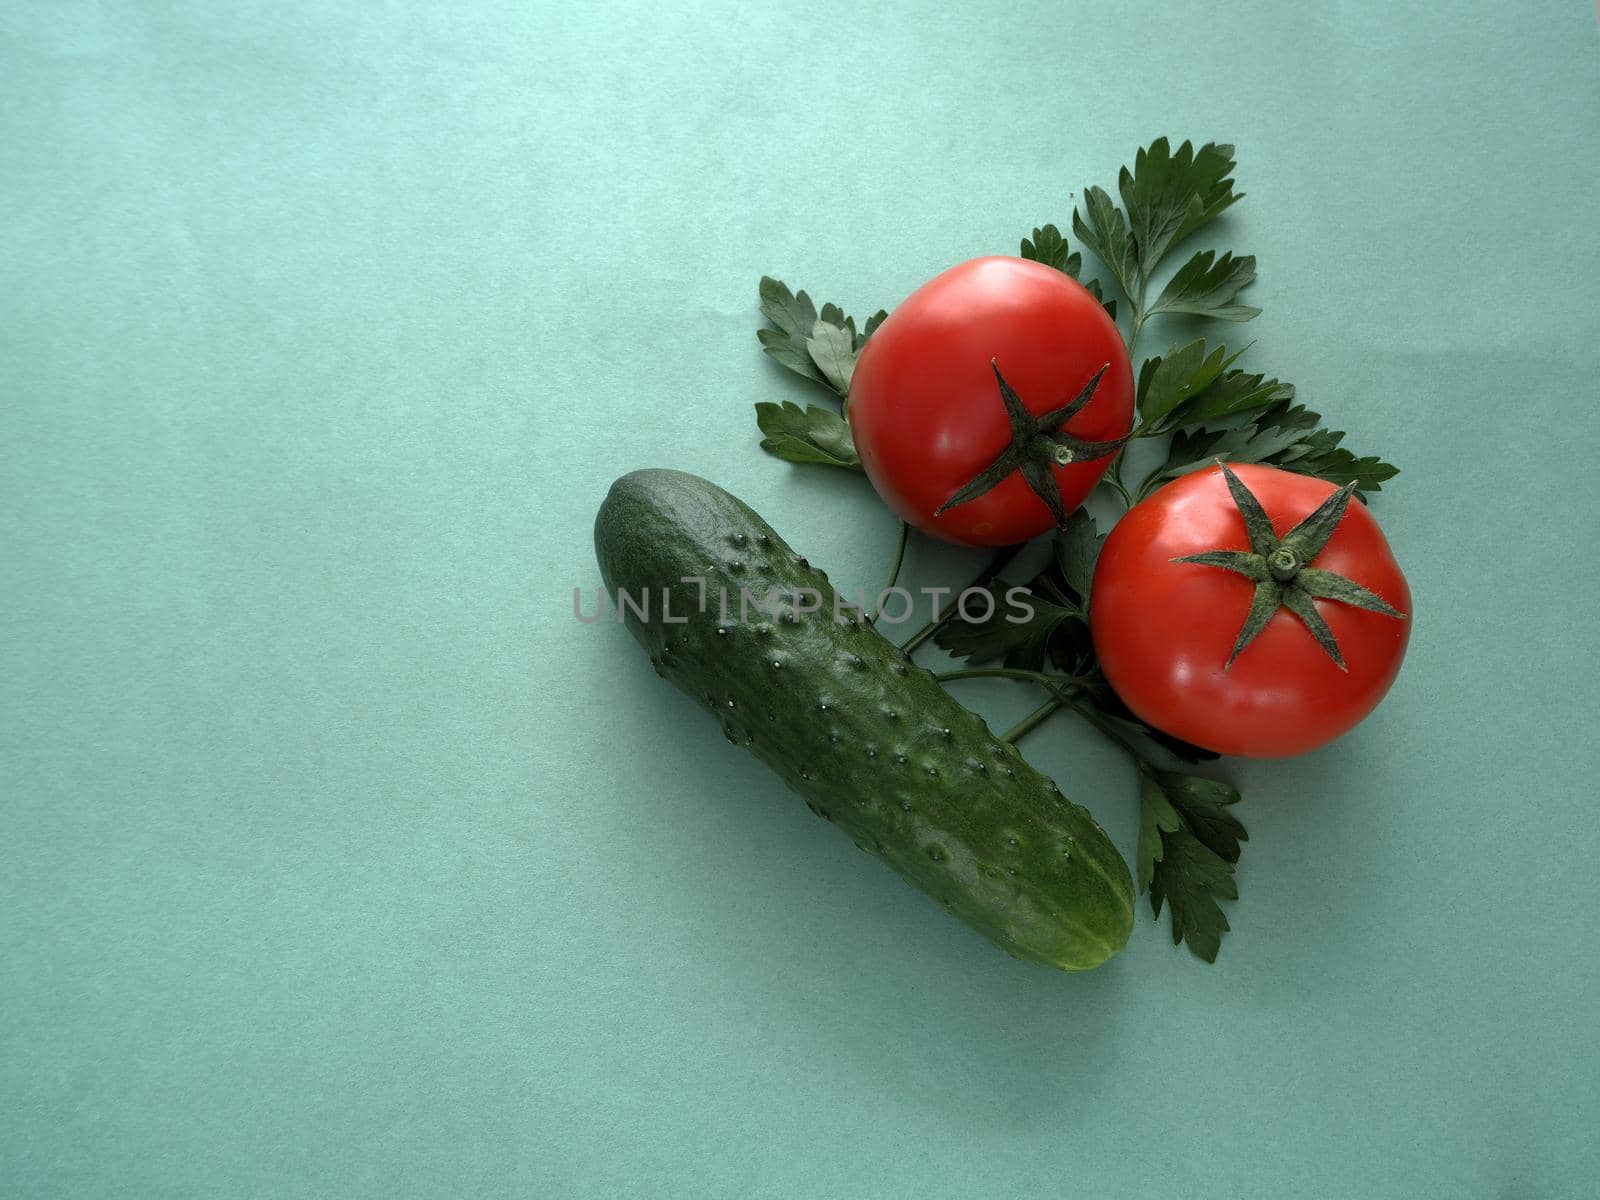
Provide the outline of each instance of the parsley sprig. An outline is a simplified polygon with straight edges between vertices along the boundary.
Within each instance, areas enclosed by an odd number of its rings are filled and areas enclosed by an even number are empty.
[[[1168,315],[1235,323],[1251,320],[1262,310],[1239,299],[1256,278],[1255,257],[1212,248],[1195,250],[1170,276],[1152,301],[1149,297],[1170,254],[1244,196],[1233,190],[1234,147],[1210,142],[1196,149],[1187,140],[1174,151],[1165,137],[1138,151],[1133,168],[1121,170],[1118,187],[1122,208],[1100,187],[1085,188],[1082,207],[1073,209],[1072,226],[1078,241],[1098,258],[1128,302],[1127,344],[1133,355],[1147,320]],[[1345,433],[1324,428],[1317,413],[1294,403],[1294,386],[1235,365],[1249,347],[1234,351],[1199,339],[1143,360],[1138,372],[1137,423],[1129,441],[1170,435],[1166,460],[1142,480],[1127,480],[1127,451],[1117,456],[1102,484],[1130,503],[1178,476],[1219,458],[1262,463],[1355,486],[1358,493],[1377,491],[1397,470],[1376,457],[1359,457],[1341,445]],[[1054,226],[1048,224],[1023,243],[1022,257],[1037,258],[1038,245],[1050,246],[1050,264],[1080,279],[1082,255],[1070,251]]]
[[[879,310],[858,330],[855,320],[834,304],[825,303],[819,312],[805,290],[794,293],[780,281],[763,276],[759,287],[760,309],[768,324],[757,332],[764,352],[779,364],[830,392],[840,410],[809,405],[758,403],[756,409],[762,449],[784,460],[801,463],[819,463],[860,471],[861,467],[844,414],[854,364],[866,340],[888,314]]]
[[[1195,955],[1214,963],[1222,935],[1231,929],[1217,899],[1235,900],[1238,896],[1235,874],[1241,842],[1248,839],[1247,831],[1228,809],[1241,799],[1237,789],[1219,781],[1144,767],[1141,771],[1141,820],[1137,859],[1138,887],[1149,894],[1154,917],[1159,918],[1164,901],[1169,908],[1173,942],[1186,941]]]
[[[1022,548],[1000,553],[973,584],[991,589],[996,601],[982,621],[967,620],[954,601],[904,645],[909,654],[930,638],[964,665],[941,679],[1007,676],[1044,689],[1049,699],[1005,736],[1014,742],[1061,709],[1073,712],[1127,750],[1139,767],[1141,824],[1136,874],[1157,918],[1168,910],[1173,938],[1210,963],[1230,926],[1218,901],[1238,898],[1235,870],[1247,831],[1231,811],[1241,795],[1225,782],[1171,768],[1171,760],[1194,764],[1218,757],[1141,723],[1111,690],[1098,666],[1089,634],[1089,585],[1103,536],[1080,508],[1052,538],[1050,562],[1019,586],[1001,577]],[[1235,147],[1158,139],[1138,151],[1132,166],[1120,171],[1115,196],[1102,187],[1086,187],[1070,221],[1078,249],[1051,223],[1021,239],[1020,256],[1062,271],[1091,291],[1114,320],[1121,314],[1131,357],[1148,323],[1171,317],[1228,324],[1246,323],[1262,311],[1241,298],[1257,278],[1255,257],[1210,245],[1174,259],[1181,247],[1244,197],[1234,190]],[[1355,454],[1317,412],[1297,402],[1294,385],[1238,364],[1252,344],[1235,349],[1198,337],[1144,358],[1137,372],[1136,424],[1100,486],[1128,506],[1171,480],[1218,460],[1270,465],[1332,481],[1363,500],[1398,472],[1379,457]],[[860,326],[833,303],[818,308],[806,293],[764,276],[760,284],[761,347],[773,360],[817,386],[837,406],[757,403],[762,450],[789,461],[861,470],[848,427],[848,393],[856,356],[887,313],[880,311]],[[1130,477],[1128,446],[1164,438],[1165,455],[1141,477]],[[1026,591],[1034,616],[1019,623],[1004,597],[1016,585]],[[1087,271],[1084,250],[1097,259],[1103,273]]]

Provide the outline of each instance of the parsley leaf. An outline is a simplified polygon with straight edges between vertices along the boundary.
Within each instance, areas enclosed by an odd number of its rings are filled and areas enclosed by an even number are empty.
[[[760,310],[770,324],[757,332],[764,352],[791,371],[826,387],[843,402],[847,400],[855,363],[864,343],[888,316],[884,310],[877,311],[858,332],[855,320],[836,305],[826,302],[819,312],[805,291],[792,292],[783,282],[764,275],[759,286]],[[787,461],[832,465],[858,471],[862,469],[845,417],[829,410],[787,402],[756,404],[757,421],[763,435],[761,449]]]
[[[1220,949],[1221,936],[1230,929],[1227,919],[1217,902],[1217,898],[1238,899],[1233,868],[1186,830],[1180,830],[1161,838],[1163,855],[1154,865],[1149,890],[1153,913],[1158,919],[1164,901],[1169,903],[1174,946],[1184,940],[1195,955],[1212,964]]]
[[[1079,279],[1083,258],[1079,252],[1070,252],[1067,243],[1055,225],[1049,223],[1042,228],[1034,228],[1032,240],[1024,238],[1021,243],[1020,257],[1053,267],[1075,279]]]
[[[1064,595],[1047,596],[1042,588],[1026,587],[1027,596],[1020,606],[1007,597],[1016,586],[997,579],[985,586],[994,601],[980,620],[968,619],[966,611],[983,611],[987,606],[971,598],[935,635],[935,643],[955,656],[975,665],[998,661],[1008,667],[1036,671],[1042,669],[1048,656],[1054,660],[1053,645],[1059,634],[1069,633],[1069,625],[1078,624],[1087,632],[1081,613],[1070,605]]]
[[[1101,304],[1114,321],[1116,313],[1116,300],[1105,298],[1099,278],[1082,279],[1082,253],[1069,250],[1067,243],[1055,225],[1048,224],[1041,228],[1034,229],[1032,239],[1022,238],[1020,257],[1054,267],[1081,283]]]
[[[818,319],[825,324],[842,328],[847,328],[852,336],[852,344],[854,344],[856,326],[853,318],[846,315],[836,304],[826,303],[821,308]]]
[[[760,310],[770,324],[756,333],[765,353],[786,368],[814,382],[825,385],[842,398],[846,396],[854,362],[866,340],[888,314],[881,310],[867,321],[864,331],[858,332],[855,320],[831,302],[823,305],[819,313],[805,290],[794,294],[783,282],[763,275],[759,288]]]
[[[1142,364],[1136,389],[1137,408],[1145,429],[1162,427],[1162,421],[1212,384],[1240,354],[1228,355],[1225,347],[1219,345],[1208,352],[1205,340],[1199,339],[1183,347],[1172,346],[1165,356],[1152,356]]]
[[[1254,255],[1235,257],[1227,251],[1218,258],[1212,250],[1198,251],[1173,277],[1148,311],[1149,315],[1160,313],[1187,313],[1218,320],[1247,321],[1260,314],[1259,308],[1233,302],[1239,292],[1256,278]]]
[[[1167,461],[1140,486],[1141,497],[1162,483],[1219,460],[1265,464],[1343,484],[1354,480],[1358,494],[1380,491],[1382,483],[1397,475],[1399,469],[1374,456],[1359,457],[1341,445],[1346,434],[1322,427],[1320,414],[1284,399],[1234,428],[1181,430],[1171,440]]]
[[[1072,514],[1065,528],[1056,535],[1053,544],[1055,567],[1063,583],[1077,601],[1080,608],[1086,611],[1094,570],[1105,536],[1097,532],[1093,519],[1081,507]]]
[[[1092,277],[1088,279],[1080,281],[1095,299],[1099,301],[1110,317],[1115,321],[1117,309],[1117,300],[1113,298],[1108,298],[1103,295],[1101,280]]]
[[[1279,403],[1294,400],[1295,386],[1261,374],[1235,369],[1225,372],[1175,413],[1169,427],[1197,425],[1233,417],[1246,412],[1267,409]]]
[[[1153,915],[1159,918],[1164,903],[1169,906],[1174,945],[1186,941],[1193,953],[1208,962],[1215,962],[1222,936],[1230,927],[1217,899],[1238,899],[1233,865],[1239,860],[1240,845],[1248,836],[1243,826],[1227,809],[1241,798],[1235,789],[1218,781],[1173,772],[1146,770],[1143,774],[1137,872],[1141,890],[1148,889]]]
[[[1126,732],[1159,746],[1180,760],[1193,764],[1216,760],[1221,756],[1217,753],[1192,744],[1142,722],[1126,706],[1119,696],[1114,693],[1100,675],[1101,684],[1087,700],[1102,718]],[[1098,663],[1091,668],[1098,674]]]
[[[760,448],[779,458],[796,463],[820,463],[858,471],[862,469],[848,426],[844,419],[830,410],[813,406],[802,407],[789,401],[779,404],[763,402],[755,404],[758,424],[763,434]]]
[[[1137,849],[1137,886],[1141,895],[1148,890],[1152,881],[1156,864],[1162,860],[1164,853],[1164,840],[1162,835],[1176,833],[1182,826],[1182,820],[1154,779],[1146,775],[1141,779],[1141,811],[1140,830]]]
[[[1235,864],[1240,858],[1240,843],[1249,839],[1243,824],[1228,809],[1241,799],[1240,793],[1230,785],[1214,779],[1171,772],[1162,772],[1159,776],[1161,785],[1170,801],[1178,807],[1194,835],[1220,857]]]
[[[1073,513],[1065,530],[1055,538],[1052,561],[1025,586],[996,580],[986,585],[994,602],[991,607],[973,599],[956,611],[934,637],[937,645],[974,665],[1000,660],[1007,667],[1038,671],[1048,662],[1078,678],[1097,672],[1087,616],[1087,603],[1095,562],[1104,537],[1096,532],[1092,518],[1080,509]],[[968,619],[967,611],[985,613],[981,620]]]
[[[1137,152],[1133,171],[1123,168],[1119,176],[1119,189],[1131,228],[1139,271],[1148,276],[1168,250],[1244,196],[1232,193],[1233,146],[1208,143],[1196,151],[1187,140],[1173,153],[1164,136]]]
[[[1203,338],[1183,347],[1173,347],[1163,356],[1152,356],[1142,364],[1136,393],[1144,437],[1182,427],[1211,423],[1267,408],[1295,397],[1293,386],[1259,374],[1230,368],[1244,350],[1229,355],[1222,345],[1208,350]]]
[[[1087,219],[1074,208],[1073,227],[1075,235],[1111,272],[1125,294],[1132,298],[1138,294],[1139,280],[1139,265],[1138,250],[1122,213],[1104,190],[1098,187],[1089,187],[1084,194],[1084,209]]]
[[[765,353],[790,370],[816,382],[826,383],[804,347],[816,324],[818,317],[813,303],[804,290],[795,295],[780,281],[763,275],[759,284],[760,310],[773,327],[758,330],[758,337]]]
[[[1187,140],[1174,152],[1164,136],[1137,151],[1134,169],[1123,168],[1119,175],[1119,192],[1127,215],[1103,188],[1086,187],[1082,212],[1073,210],[1073,228],[1076,236],[1109,270],[1131,304],[1132,319],[1127,338],[1131,350],[1145,321],[1153,315],[1180,313],[1209,318],[1242,321],[1258,315],[1259,309],[1235,302],[1239,292],[1255,278],[1254,257],[1201,251],[1179,270],[1154,303],[1147,305],[1146,292],[1153,272],[1170,249],[1243,196],[1233,192],[1233,147],[1209,142],[1197,151]],[[1032,253],[1039,254],[1041,230],[1036,230]],[[1057,252],[1053,240],[1047,238],[1046,251]],[[1115,304],[1103,301],[1114,319]]]
[[[847,325],[840,326],[819,318],[805,344],[810,358],[830,386],[842,396],[847,395],[857,353],[856,347],[857,341],[853,321],[846,317]]]

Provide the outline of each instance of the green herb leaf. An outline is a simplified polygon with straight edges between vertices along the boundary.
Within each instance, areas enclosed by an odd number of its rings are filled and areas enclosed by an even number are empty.
[[[1111,722],[1130,734],[1156,744],[1183,761],[1194,764],[1215,760],[1220,757],[1217,753],[1194,745],[1145,724],[1134,715],[1107,684],[1095,690],[1094,696],[1085,699],[1101,714],[1102,718]],[[1092,658],[1078,674],[1092,674],[1098,671],[1098,665]]]
[[[1080,282],[1101,304],[1114,321],[1116,315],[1117,301],[1104,297],[1101,281],[1097,278],[1082,279],[1082,254],[1071,250],[1057,227],[1051,223],[1041,228],[1034,229],[1032,239],[1022,238],[1020,257],[1052,266]]]
[[[1358,456],[1338,444],[1345,435],[1341,432],[1318,428],[1302,442],[1300,455],[1291,462],[1285,463],[1286,468],[1301,473],[1315,476],[1340,485],[1355,482],[1357,496],[1381,490],[1381,485],[1398,474],[1398,468],[1374,456]]]
[[[1119,175],[1119,190],[1128,215],[1139,269],[1147,275],[1173,247],[1240,198],[1232,192],[1233,146],[1208,143],[1196,151],[1187,140],[1173,153],[1165,136],[1137,152],[1133,171],[1124,168]]]
[[[1061,622],[1054,630],[1047,643],[1047,652],[1050,662],[1062,672],[1075,677],[1091,675],[1097,668],[1097,663],[1090,628],[1086,619],[1075,615],[1074,619]]]
[[[829,388],[840,397],[846,396],[856,357],[864,343],[888,315],[880,309],[859,332],[855,320],[836,305],[826,302],[819,313],[805,290],[794,293],[781,281],[764,276],[759,283],[760,308],[770,325],[757,331],[764,352],[793,372]]]
[[[1141,822],[1137,853],[1138,888],[1141,894],[1150,887],[1156,865],[1164,856],[1163,834],[1176,833],[1181,827],[1181,819],[1153,778],[1141,774]]]
[[[818,319],[806,344],[809,356],[830,386],[842,396],[847,395],[857,353],[857,341],[853,321],[845,317],[845,325],[833,324],[824,319]]]
[[[1153,914],[1159,918],[1163,903],[1169,904],[1174,945],[1183,940],[1197,956],[1214,963],[1222,935],[1230,929],[1217,899],[1238,899],[1233,866],[1248,835],[1240,822],[1226,809],[1240,800],[1237,790],[1218,781],[1167,771],[1144,771],[1141,795],[1141,829],[1137,867],[1141,890],[1148,888]]]
[[[1060,597],[1051,598],[1030,586],[1025,603],[1031,615],[1007,596],[1016,585],[997,580],[986,586],[994,602],[982,620],[969,620],[960,610],[935,635],[935,643],[956,657],[975,665],[999,661],[1008,667],[1040,671],[1050,653],[1053,638],[1069,623],[1083,624],[1081,615]],[[967,612],[986,608],[981,602],[968,599]]]
[[[803,290],[796,294],[780,281],[763,275],[759,286],[760,310],[773,327],[758,330],[758,337],[765,353],[790,370],[817,383],[826,383],[807,352],[805,345],[813,330],[818,318],[813,302]]]
[[[1294,386],[1254,373],[1230,368],[1244,350],[1229,355],[1222,345],[1208,350],[1202,340],[1146,360],[1141,367],[1137,395],[1145,436],[1181,428],[1223,421],[1294,399]]]
[[[1208,351],[1205,340],[1199,339],[1183,347],[1174,346],[1163,356],[1153,356],[1142,364],[1136,389],[1136,402],[1141,419],[1147,427],[1164,427],[1163,420],[1209,387],[1242,352],[1229,356],[1225,347],[1220,345]]]
[[[1151,881],[1155,876],[1155,865],[1165,856],[1166,850],[1164,834],[1175,834],[1185,823],[1159,785],[1147,774],[1141,773],[1139,777],[1139,892],[1149,891]]]
[[[1000,660],[1009,667],[1041,671],[1047,661],[1073,677],[1085,677],[1097,671],[1086,611],[1087,590],[1080,594],[1064,577],[1060,561],[1055,559],[1025,586],[997,580],[987,585],[995,606],[980,620],[969,620],[960,608],[934,637],[937,645],[975,665]],[[1092,539],[1096,554],[1099,540],[1085,514],[1080,521],[1069,522],[1070,546],[1063,552],[1069,561],[1091,551],[1082,539]],[[986,608],[981,602],[968,601],[968,611]],[[1081,569],[1081,561],[1072,568]]]
[[[1210,778],[1173,772],[1159,772],[1158,777],[1161,787],[1169,800],[1179,809],[1192,832],[1215,853],[1230,863],[1236,863],[1240,856],[1240,843],[1249,839],[1243,824],[1227,809],[1241,800],[1240,793],[1230,785]]]
[[[1192,397],[1190,401],[1174,412],[1167,423],[1168,427],[1194,426],[1227,419],[1248,412],[1269,408],[1277,404],[1293,400],[1295,393],[1293,385],[1235,368],[1225,372]]]
[[[819,313],[819,321],[827,325],[839,328],[848,331],[852,348],[859,342],[854,319],[846,314],[837,305],[830,303],[825,303]]]
[[[1162,836],[1163,856],[1153,864],[1149,891],[1153,914],[1159,918],[1164,901],[1169,904],[1173,943],[1186,942],[1193,953],[1208,963],[1214,962],[1219,951],[1221,938],[1231,927],[1217,902],[1218,898],[1238,899],[1233,867],[1184,828],[1174,833]]]
[[[1098,300],[1111,318],[1115,321],[1117,309],[1117,301],[1113,298],[1108,298],[1103,295],[1101,281],[1097,278],[1092,277],[1086,280],[1080,280],[1088,292]]]
[[[1260,314],[1260,308],[1233,303],[1239,292],[1256,278],[1254,255],[1235,257],[1226,251],[1218,258],[1212,250],[1199,251],[1175,274],[1149,311],[1151,315],[1159,313],[1187,313],[1218,320],[1247,321]]]
[[[781,404],[759,402],[755,405],[759,427],[764,435],[760,448],[779,458],[796,463],[819,463],[860,471],[861,465],[846,421],[831,410],[810,406],[803,409],[797,404],[786,402]]]
[[[1105,537],[1097,532],[1093,519],[1081,507],[1072,514],[1065,528],[1056,535],[1053,545],[1055,566],[1063,582],[1082,609],[1086,611],[1096,562]]]
[[[1082,263],[1081,253],[1071,251],[1057,227],[1048,223],[1042,228],[1034,228],[1032,240],[1024,238],[1021,243],[1020,257],[1053,267],[1075,279],[1079,279]]]
[[[1358,494],[1381,490],[1381,484],[1396,475],[1399,469],[1374,456],[1358,457],[1340,444],[1346,434],[1322,427],[1320,414],[1285,401],[1277,403],[1238,427],[1220,430],[1180,430],[1173,438],[1166,463],[1148,478],[1140,490],[1143,496],[1161,483],[1221,459],[1233,463],[1259,463],[1321,478],[1340,484],[1354,482]]]
[[[1106,191],[1098,187],[1089,187],[1084,194],[1084,209],[1087,219],[1074,209],[1073,228],[1077,239],[1094,253],[1111,272],[1127,296],[1137,296],[1139,269],[1137,250],[1122,213]]]

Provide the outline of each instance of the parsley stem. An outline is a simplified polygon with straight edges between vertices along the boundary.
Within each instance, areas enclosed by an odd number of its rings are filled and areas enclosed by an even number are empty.
[[[1082,681],[1072,676],[1047,674],[1043,672],[1009,668],[970,668],[937,674],[934,678],[942,683],[964,679],[983,678],[999,678],[1016,679],[1037,684],[1050,692],[1050,698],[999,738],[1002,742],[1013,743],[1045,721],[1064,705],[1073,704],[1071,696],[1083,686]]]
[[[1041,724],[1062,707],[1063,701],[1056,697],[1052,697],[1020,721],[1012,728],[1000,736],[999,740],[1004,743],[1014,744],[1022,737]]]
[[[1114,741],[1132,758],[1142,774],[1150,772],[1152,766],[1147,757],[1132,740],[1110,723],[1098,710],[1076,698],[1067,697],[1062,701],[1073,709],[1079,716],[1104,735]]]
[[[962,593],[973,588],[981,588],[992,582],[1024,547],[1025,544],[1004,548],[997,553],[975,579],[951,599],[932,621],[926,624],[901,646],[902,651],[909,656],[942,628],[957,611]]]
[[[895,586],[903,564],[909,535],[909,524],[902,520],[900,524],[897,544],[889,575],[879,594],[879,598]],[[881,613],[880,609],[869,614],[865,620],[870,624],[875,623]]]
[[[941,683],[965,679],[984,678],[996,678],[1017,679],[1035,683],[1053,693],[1068,694],[1084,686],[1077,677],[1066,675],[1054,675],[1044,672],[1014,668],[994,667],[990,668],[967,668],[936,674],[934,678]]]
[[[1115,742],[1133,758],[1141,773],[1148,773],[1153,767],[1148,758],[1130,738],[1113,724],[1099,711],[1080,697],[1085,683],[1076,677],[1014,668],[971,668],[936,674],[935,678],[940,683],[973,678],[1010,678],[1035,683],[1048,691],[1052,697],[1001,737],[1000,741],[1011,742],[1030,731],[1060,708],[1067,707],[1105,736]]]
[[[1133,500],[1127,488],[1120,477],[1121,465],[1120,451],[1118,457],[1102,478],[1102,482],[1106,484],[1119,495],[1123,502],[1125,507],[1132,507]]]
[[[1136,291],[1128,294],[1132,315],[1127,341],[1127,345],[1130,361],[1136,364],[1135,348],[1142,327],[1149,314],[1145,311],[1145,299],[1148,276],[1140,269]],[[1128,442],[1117,451],[1109,470],[1101,479],[1120,496],[1126,507],[1132,507],[1134,501],[1122,477],[1122,472]],[[1137,429],[1130,434],[1130,438],[1141,436]]]
[[[1148,281],[1148,274],[1141,268],[1138,272],[1137,295],[1130,294],[1129,299],[1132,304],[1132,318],[1127,342],[1130,360],[1133,359],[1135,347],[1141,328],[1148,314],[1145,308],[1145,300]]]

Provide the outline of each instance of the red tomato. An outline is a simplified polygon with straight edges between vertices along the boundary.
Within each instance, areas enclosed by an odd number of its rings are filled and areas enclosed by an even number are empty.
[[[935,511],[992,465],[1013,444],[1013,431],[996,377],[996,369],[1035,418],[1069,404],[1104,366],[1106,370],[1086,404],[1060,431],[1088,444],[1126,436],[1133,414],[1133,377],[1128,354],[1115,324],[1088,290],[1055,268],[1019,258],[986,256],[954,267],[921,286],[884,321],[862,349],[851,380],[848,412],[853,437],[867,475],[885,502],[910,524],[943,539],[967,545],[1008,545],[1030,539],[1052,527],[1052,511],[1016,469],[990,490],[937,516]],[[1064,513],[1076,509],[1110,464],[1111,452],[1063,466],[1041,460],[1035,477],[1059,490]]]
[[[1281,606],[1228,666],[1259,585],[1236,570],[1173,559],[1213,551],[1252,551],[1245,519],[1219,466],[1185,475],[1137,505],[1111,530],[1097,562],[1090,607],[1093,641],[1107,680],[1136,715],[1162,731],[1223,754],[1273,758],[1303,753],[1342,735],[1365,717],[1386,694],[1400,667],[1410,631],[1411,598],[1406,582],[1377,523],[1361,502],[1351,501],[1323,547],[1297,568],[1341,575],[1404,615],[1395,616],[1331,599],[1308,600],[1333,636],[1347,669],[1341,669],[1300,616]],[[1231,469],[1264,510],[1280,539],[1339,490],[1329,482],[1268,467],[1239,465]]]

